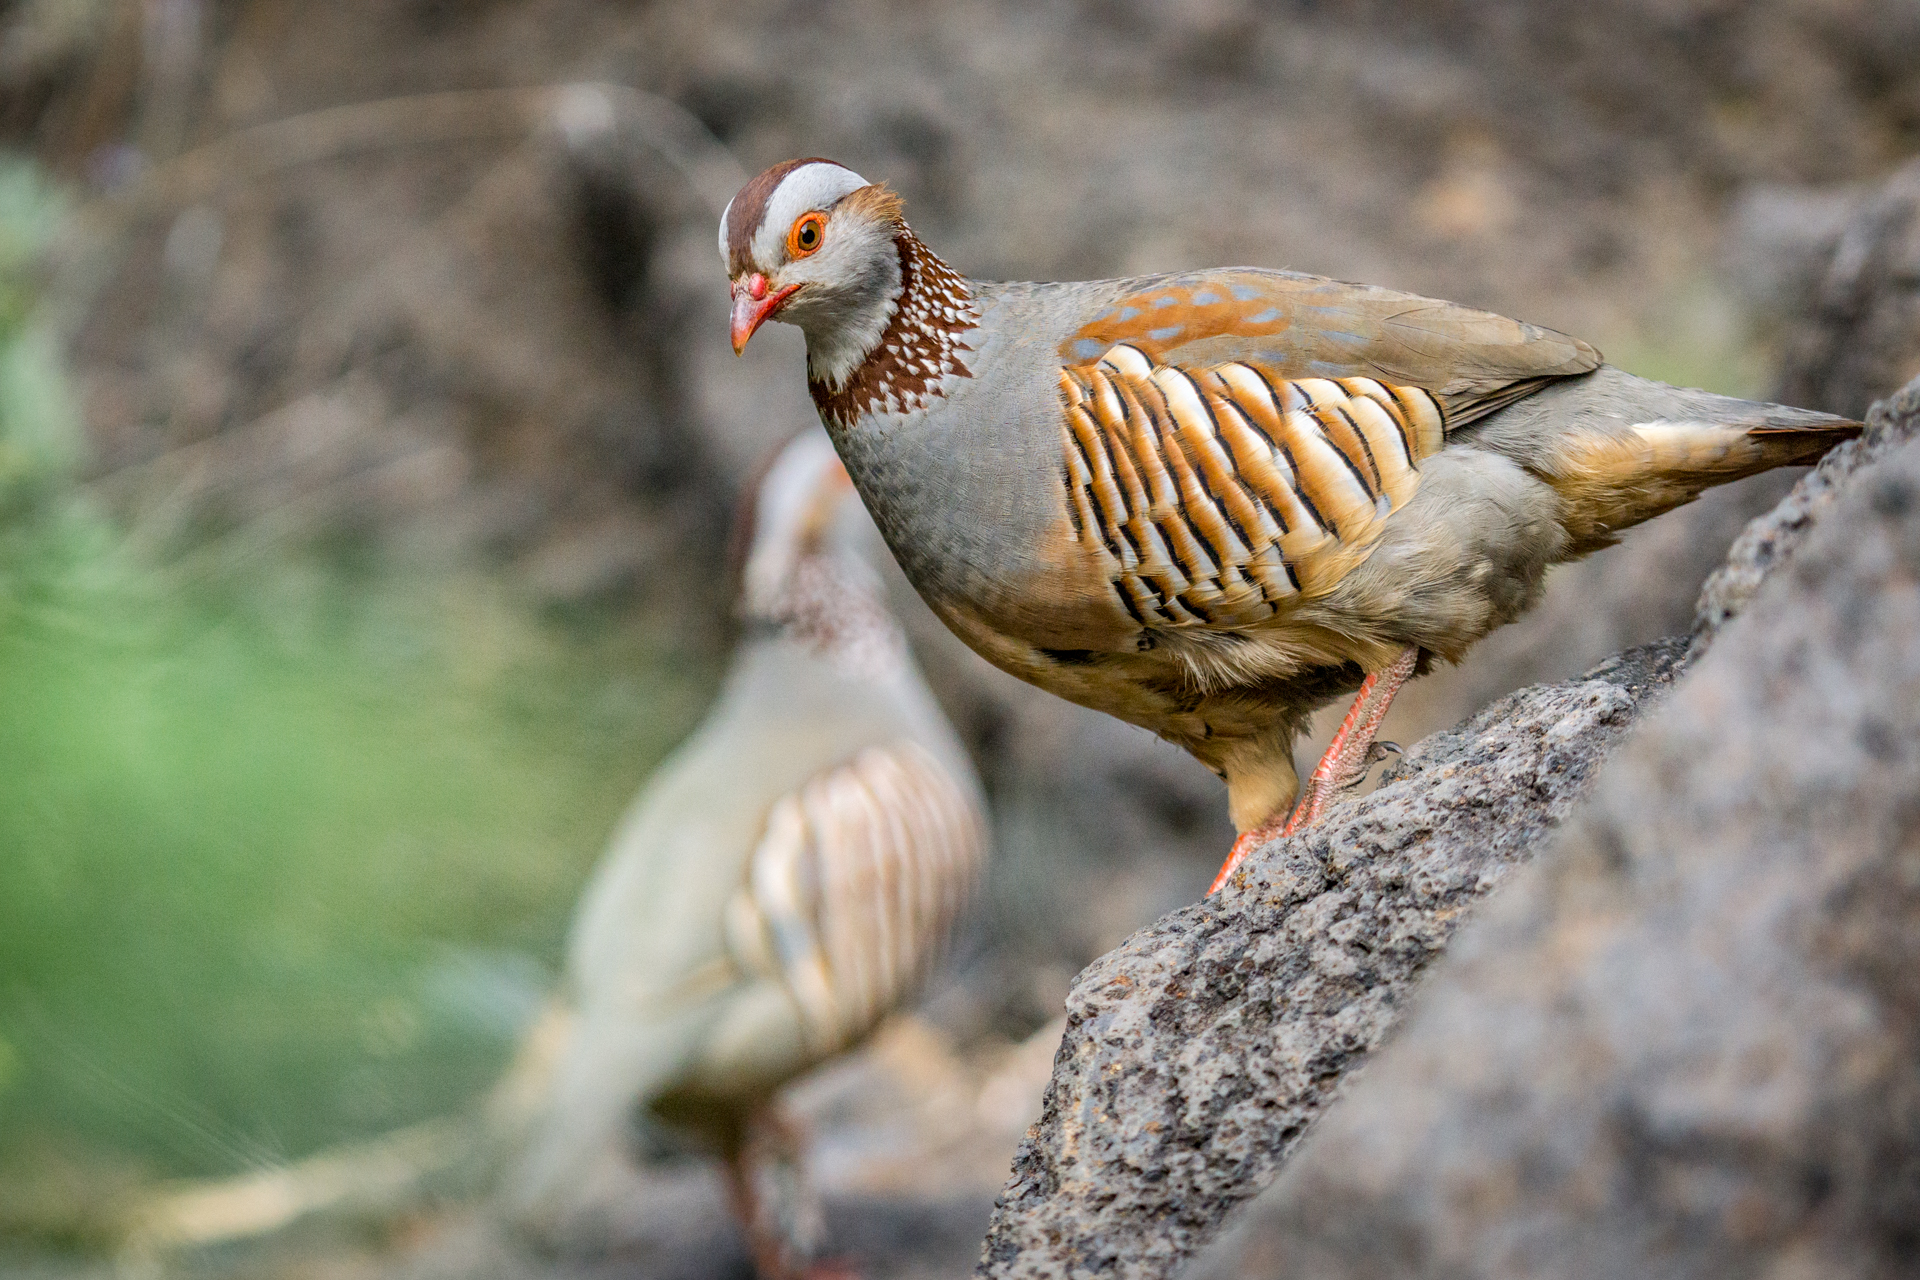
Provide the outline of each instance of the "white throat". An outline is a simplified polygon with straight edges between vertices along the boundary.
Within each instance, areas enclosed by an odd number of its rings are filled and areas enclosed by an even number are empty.
[[[870,243],[850,247],[849,258],[870,264],[861,287],[824,306],[818,304],[805,308],[796,320],[807,337],[809,378],[838,390],[877,348],[899,308],[906,283],[891,227],[861,228],[861,238]]]
[[[810,326],[806,329],[809,378],[840,390],[855,370],[862,366],[879,345],[900,304],[900,291],[896,288],[893,292],[863,307],[844,314],[832,324]]]

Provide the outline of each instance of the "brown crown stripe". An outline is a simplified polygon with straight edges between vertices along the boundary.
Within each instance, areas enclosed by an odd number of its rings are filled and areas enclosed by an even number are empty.
[[[1411,498],[1419,482],[1418,464],[1445,444],[1438,402],[1421,389],[1391,387],[1368,378],[1275,380],[1240,362],[1194,371],[1154,364],[1138,349],[1122,344],[1095,364],[1062,370],[1064,476],[1073,538],[1100,562],[1125,610],[1144,625],[1187,624],[1244,625],[1268,617],[1287,599],[1324,593],[1365,557],[1387,517]]]
[[[820,157],[808,157],[779,163],[759,174],[737,193],[727,212],[727,239],[730,276],[736,277],[752,268],[751,243],[765,216],[767,202],[782,180],[795,169],[810,164],[819,163],[838,164]]]

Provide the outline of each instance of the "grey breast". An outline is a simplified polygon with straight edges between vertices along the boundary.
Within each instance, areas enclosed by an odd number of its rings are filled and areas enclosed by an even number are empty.
[[[990,609],[997,601],[1017,596],[1040,567],[1038,552],[1045,536],[1064,518],[1058,341],[1110,300],[1119,281],[1068,283],[973,283],[983,318],[969,337],[971,377],[947,379],[944,395],[925,409],[903,414],[868,414],[834,436],[836,445],[896,558],[921,592]]]

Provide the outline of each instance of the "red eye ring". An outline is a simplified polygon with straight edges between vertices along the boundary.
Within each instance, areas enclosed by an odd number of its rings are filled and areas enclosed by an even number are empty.
[[[826,219],[825,214],[816,211],[802,215],[793,225],[786,240],[789,257],[795,259],[808,256],[817,250],[823,242]]]

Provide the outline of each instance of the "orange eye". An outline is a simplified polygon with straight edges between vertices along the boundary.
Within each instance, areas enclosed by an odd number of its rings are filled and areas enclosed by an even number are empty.
[[[787,246],[790,258],[805,257],[817,250],[822,242],[826,220],[825,215],[818,212],[812,212],[804,215],[796,221],[789,233]]]

